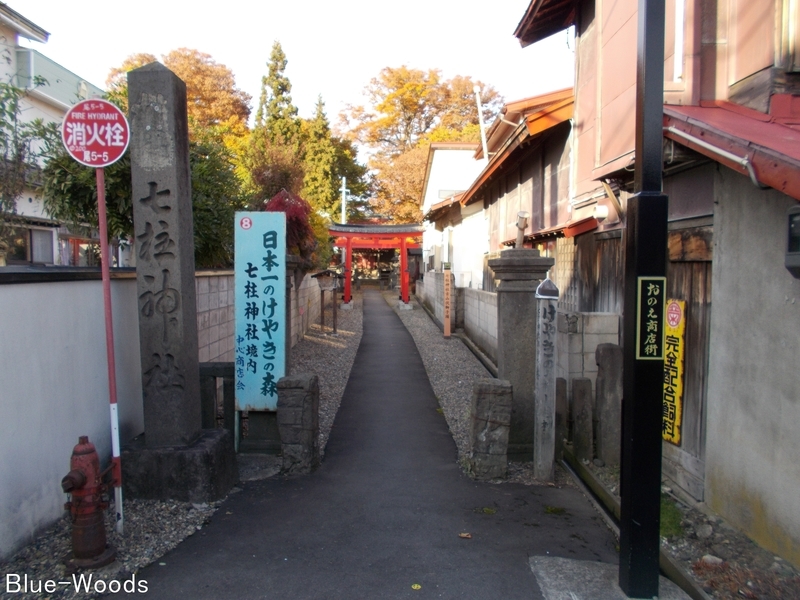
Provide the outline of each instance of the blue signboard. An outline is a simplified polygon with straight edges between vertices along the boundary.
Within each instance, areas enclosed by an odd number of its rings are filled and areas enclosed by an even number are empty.
[[[286,221],[284,212],[237,212],[235,217],[235,354],[236,409],[244,411],[257,410],[277,410],[277,381],[285,375],[286,323]]]

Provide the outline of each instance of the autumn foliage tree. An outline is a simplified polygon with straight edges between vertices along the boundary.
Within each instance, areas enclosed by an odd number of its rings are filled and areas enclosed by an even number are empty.
[[[190,122],[190,131],[220,127],[235,128],[245,126],[250,113],[250,96],[236,86],[234,75],[228,67],[215,61],[210,55],[193,49],[179,48],[162,56],[162,63],[186,83],[187,95],[187,111]],[[127,72],[134,69],[156,61],[156,56],[146,53],[137,53],[126,58],[120,66],[111,70],[106,81],[110,96],[120,96],[124,108],[127,109]]]
[[[189,159],[191,168],[193,213],[195,240],[195,260],[198,267],[224,267],[231,264],[233,255],[233,227],[234,211],[243,207],[241,184],[234,169],[239,157],[232,149],[231,139],[246,134],[249,111],[249,96],[236,88],[232,72],[226,67],[217,63],[208,55],[195,50],[179,49],[162,56],[164,64],[185,81],[187,88],[187,107],[190,129]],[[76,163],[64,150],[57,127],[52,124],[41,128],[40,136],[44,143],[46,163],[42,175],[45,205],[50,215],[78,229],[84,226],[97,227],[97,196],[94,170]],[[109,236],[121,238],[130,237],[133,233],[132,200],[130,156],[126,154],[123,158],[105,169],[107,215]],[[119,67],[112,70],[107,80],[110,100],[126,111],[128,104],[127,72],[155,61],[153,54],[140,53],[129,56]]]
[[[423,182],[428,146],[433,141],[480,141],[477,108],[473,89],[476,85],[482,88],[483,117],[487,121],[493,120],[502,106],[502,98],[494,88],[464,76],[456,76],[445,81],[437,69],[425,71],[402,66],[398,68],[384,68],[365,89],[366,105],[348,106],[340,116],[340,126],[353,139],[365,145],[371,153],[369,165],[375,174],[375,196],[374,203],[376,211],[398,222],[412,222],[420,220],[422,216],[418,208]]]
[[[319,244],[312,222],[313,218],[313,209],[310,204],[300,197],[286,190],[281,190],[274,197],[254,207],[267,212],[282,212],[286,214],[286,234],[287,250],[292,254],[301,258],[306,268],[315,266],[318,261],[316,254]]]

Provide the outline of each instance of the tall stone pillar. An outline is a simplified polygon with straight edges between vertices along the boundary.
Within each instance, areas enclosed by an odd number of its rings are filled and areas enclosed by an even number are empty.
[[[533,443],[535,427],[535,363],[537,340],[537,308],[536,289],[554,263],[554,259],[540,256],[537,249],[515,248],[502,251],[500,257],[488,262],[499,282],[497,289],[498,339],[497,360],[498,378],[511,381],[513,396],[508,448],[508,460],[532,461],[533,457]]]
[[[141,361],[143,377],[145,441],[146,447],[185,446],[198,439],[201,431],[201,413],[196,308],[194,247],[185,83],[160,63],[152,63],[128,73],[131,162]]]
[[[556,434],[556,343],[557,336],[556,324],[558,289],[549,279],[545,279],[537,288],[538,317],[537,322],[537,351],[535,361],[535,420],[534,449],[534,476],[541,481],[553,481],[555,456]]]
[[[205,502],[221,499],[239,479],[232,435],[227,429],[202,429],[202,405],[200,392],[193,228],[185,84],[160,63],[152,63],[128,73],[131,162],[141,364],[143,377],[144,439],[140,436],[129,443],[122,451],[123,486],[129,497]]]

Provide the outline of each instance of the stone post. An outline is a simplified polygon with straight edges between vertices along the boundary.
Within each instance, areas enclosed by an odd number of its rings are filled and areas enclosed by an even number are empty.
[[[193,228],[185,84],[160,63],[152,63],[128,73],[133,216],[136,257],[141,361],[143,377],[145,442],[148,448],[189,445],[200,436],[201,422]]]
[[[536,289],[554,263],[554,259],[540,256],[538,250],[532,249],[516,248],[502,251],[499,258],[489,260],[489,265],[499,282],[497,289],[497,314],[498,342],[497,355],[498,377],[510,381],[513,388],[513,397],[508,452],[509,460],[532,461],[535,424],[535,369],[533,364],[537,348]]]
[[[592,384],[589,378],[577,378],[572,381],[573,391],[572,411],[573,417],[573,445],[575,454],[578,459],[588,462],[593,460],[593,433]]]
[[[194,248],[185,84],[160,63],[152,63],[128,73],[132,192],[137,279],[140,349],[143,379],[144,435],[132,440],[122,451],[123,484],[127,496],[142,498],[172,499],[206,502],[221,499],[238,480],[233,437],[227,429],[202,429],[201,399],[196,308]],[[207,422],[212,425],[215,390],[213,390]],[[226,402],[231,402],[230,393],[226,390]]]
[[[541,481],[552,481],[554,474],[556,406],[556,324],[558,289],[549,279],[545,279],[538,287],[536,293],[538,307],[537,324],[537,348],[535,360],[535,417],[534,450],[534,476]]]
[[[301,374],[281,378],[277,385],[278,391],[277,418],[283,458],[283,472],[292,474],[309,473],[318,467],[320,462],[319,435],[319,388],[317,376],[312,374]]]
[[[596,382],[596,414],[598,421],[596,446],[598,458],[610,466],[618,466],[620,462],[621,440],[621,412],[623,381],[622,375],[623,351],[619,345],[605,343],[597,346],[596,351],[596,363],[598,367],[598,372]]]
[[[470,410],[470,448],[467,468],[472,477],[479,480],[487,480],[507,477],[507,447],[511,414],[512,394],[511,384],[507,381],[494,379],[482,379],[475,382]]]
[[[556,391],[556,452],[556,460],[561,460],[563,456],[563,446],[568,434],[568,414],[567,383],[565,378],[557,378],[555,387]]]

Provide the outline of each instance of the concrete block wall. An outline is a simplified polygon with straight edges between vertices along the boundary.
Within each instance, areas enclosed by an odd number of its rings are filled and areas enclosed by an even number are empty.
[[[420,299],[433,313],[436,319],[439,324],[443,323],[444,315],[444,274],[441,272],[427,272],[424,277],[424,281],[417,281],[416,294]],[[451,290],[451,329],[457,327],[457,301],[460,291],[453,283]]]
[[[488,292],[471,288],[464,288],[464,330],[467,336],[488,356],[496,363],[497,357],[497,294],[493,292]]]
[[[196,287],[199,358],[200,362],[232,362],[234,358],[234,275],[232,271],[201,271],[196,273],[195,283]]]
[[[567,311],[559,309],[557,321],[557,376],[566,379],[568,386],[568,398],[572,393],[572,380],[578,378],[589,378],[592,383],[592,390],[595,389],[597,370],[595,352],[598,345],[604,343],[620,344],[620,316],[615,313],[583,313]]]
[[[319,323],[320,311],[320,292],[318,282],[309,273],[301,280],[299,288],[292,286],[290,303],[291,311],[292,333],[291,347],[303,339],[311,324]],[[328,311],[330,311],[333,294],[326,292],[325,299]],[[326,315],[326,323],[330,326],[332,317],[330,312]]]
[[[199,356],[200,362],[234,362],[234,338],[235,334],[234,311],[234,271],[201,271],[196,273],[196,288]],[[292,324],[292,347],[302,340],[312,323],[318,323],[320,296],[318,283],[309,274],[302,279],[298,288],[292,286],[290,303]],[[330,301],[326,293],[326,303]]]

